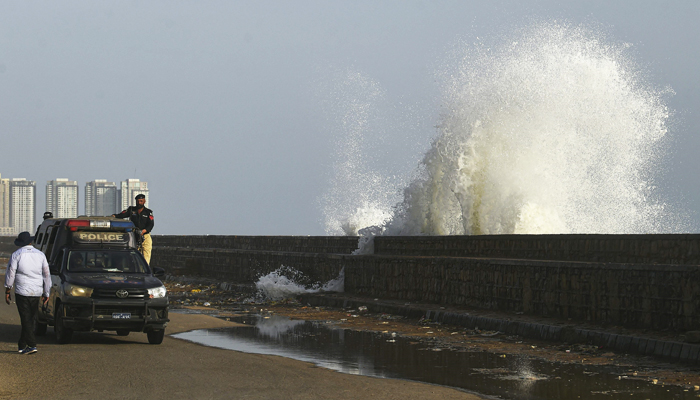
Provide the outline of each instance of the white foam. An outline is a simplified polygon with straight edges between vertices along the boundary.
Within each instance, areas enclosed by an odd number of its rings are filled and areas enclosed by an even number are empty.
[[[487,46],[481,43],[465,44],[460,57],[444,74],[444,105],[437,136],[421,162],[419,176],[403,190],[403,200],[390,207],[383,197],[373,202],[372,195],[379,190],[371,187],[361,202],[347,203],[347,209],[333,217],[352,227],[344,233],[356,232],[366,226],[375,226],[371,234],[412,235],[591,233],[651,233],[684,231],[680,215],[669,211],[654,183],[655,174],[662,167],[670,112],[664,101],[672,90],[657,90],[647,83],[631,56],[630,45],[612,41],[596,30],[557,23],[540,23]],[[368,205],[374,205],[373,218],[356,218],[357,211]]]
[[[278,301],[291,298],[304,293],[333,292],[344,292],[344,269],[341,270],[338,277],[323,284],[312,285],[310,288],[300,284],[295,281],[302,277],[302,274],[292,268],[281,266],[280,268],[258,279],[256,283],[256,287],[266,300]]]

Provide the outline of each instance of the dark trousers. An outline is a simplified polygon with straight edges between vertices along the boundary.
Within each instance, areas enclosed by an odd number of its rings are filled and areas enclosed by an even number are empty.
[[[40,297],[31,297],[15,294],[15,298],[21,322],[21,335],[18,344],[18,349],[23,349],[26,347],[36,347],[35,330],[35,323],[37,316]]]

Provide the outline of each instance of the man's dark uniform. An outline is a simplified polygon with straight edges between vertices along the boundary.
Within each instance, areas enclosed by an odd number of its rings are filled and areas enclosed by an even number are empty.
[[[144,235],[144,240],[140,249],[146,261],[150,264],[152,242],[150,233],[154,226],[154,219],[152,210],[149,209],[144,206],[139,213],[136,206],[129,206],[128,208],[120,213],[115,215],[116,218],[128,218],[133,222],[137,229],[147,231]]]

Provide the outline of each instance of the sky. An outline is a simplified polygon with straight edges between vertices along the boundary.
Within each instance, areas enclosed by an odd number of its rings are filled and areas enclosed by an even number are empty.
[[[148,182],[156,222],[153,234],[300,235],[324,235],[323,199],[334,179],[334,162],[342,142],[342,111],[334,105],[346,92],[339,77],[350,71],[367,78],[380,89],[390,122],[376,139],[376,169],[411,170],[431,144],[440,112],[440,89],[435,77],[458,43],[501,35],[537,20],[591,25],[607,31],[613,40],[632,44],[634,56],[655,86],[674,89],[668,105],[674,112],[669,124],[672,142],[657,184],[688,212],[692,232],[699,232],[700,168],[700,1],[692,0],[659,2],[643,0],[569,2],[524,0],[520,1],[308,1],[19,1],[0,0],[0,173],[3,178],[25,178],[37,182],[37,219],[43,213],[46,182],[60,177],[79,181],[82,213],[85,182],[99,179],[117,182],[134,177]]]

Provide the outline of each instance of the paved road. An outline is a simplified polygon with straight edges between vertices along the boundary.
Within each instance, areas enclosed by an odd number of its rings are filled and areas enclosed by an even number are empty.
[[[32,355],[18,355],[16,342],[19,335],[19,320],[15,304],[8,306],[3,301],[0,305],[0,399],[130,399],[137,398],[160,399],[461,399],[477,400],[476,396],[447,388],[398,380],[364,377],[344,374],[316,367],[311,364],[274,356],[248,354],[202,346],[166,336],[162,345],[149,345],[144,333],[133,333],[127,337],[120,337],[113,333],[75,333],[72,344],[60,345],[55,343],[52,327],[38,342],[39,353]],[[170,334],[195,329],[218,327],[235,324],[204,315],[173,314],[166,333]]]

